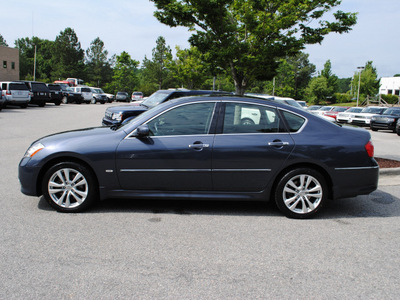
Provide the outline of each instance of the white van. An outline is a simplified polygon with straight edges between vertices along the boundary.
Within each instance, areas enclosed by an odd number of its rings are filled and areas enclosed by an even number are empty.
[[[26,86],[24,82],[20,82],[4,81],[5,82],[0,82],[0,84],[2,92],[2,97],[4,98],[4,102],[3,107],[4,107],[9,104],[12,105],[17,105],[23,108],[26,108],[31,99],[31,93],[28,87]]]
[[[92,99],[93,99],[93,95],[92,91],[90,87],[83,86],[80,86],[76,87],[72,87],[73,91],[77,93],[81,93],[82,97],[83,97],[83,101],[88,104],[91,103]]]

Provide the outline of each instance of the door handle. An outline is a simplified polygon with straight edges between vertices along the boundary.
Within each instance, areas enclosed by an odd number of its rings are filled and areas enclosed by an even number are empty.
[[[290,142],[284,142],[280,140],[275,140],[272,142],[268,142],[268,145],[274,147],[278,147],[276,148],[282,147],[290,144],[288,143]]]
[[[196,142],[194,143],[189,145],[189,148],[196,150],[202,150],[204,148],[208,148],[209,146],[209,144],[204,144],[201,142]]]

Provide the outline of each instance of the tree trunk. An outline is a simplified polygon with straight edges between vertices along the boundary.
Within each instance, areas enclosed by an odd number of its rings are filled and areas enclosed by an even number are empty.
[[[242,72],[238,72],[233,63],[231,61],[231,71],[235,86],[235,94],[238,95],[243,96],[245,92],[247,83],[247,79]]]

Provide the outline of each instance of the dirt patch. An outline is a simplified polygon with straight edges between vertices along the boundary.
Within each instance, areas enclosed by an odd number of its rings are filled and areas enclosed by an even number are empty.
[[[399,168],[400,166],[400,161],[393,160],[381,158],[374,157],[377,162],[380,168]]]

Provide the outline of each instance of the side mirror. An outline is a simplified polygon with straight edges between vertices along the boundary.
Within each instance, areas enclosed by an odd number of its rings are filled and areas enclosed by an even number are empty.
[[[142,125],[139,125],[141,126],[137,127],[136,131],[135,136],[141,138],[139,137],[144,137],[149,136],[150,131],[148,125],[146,124]]]

